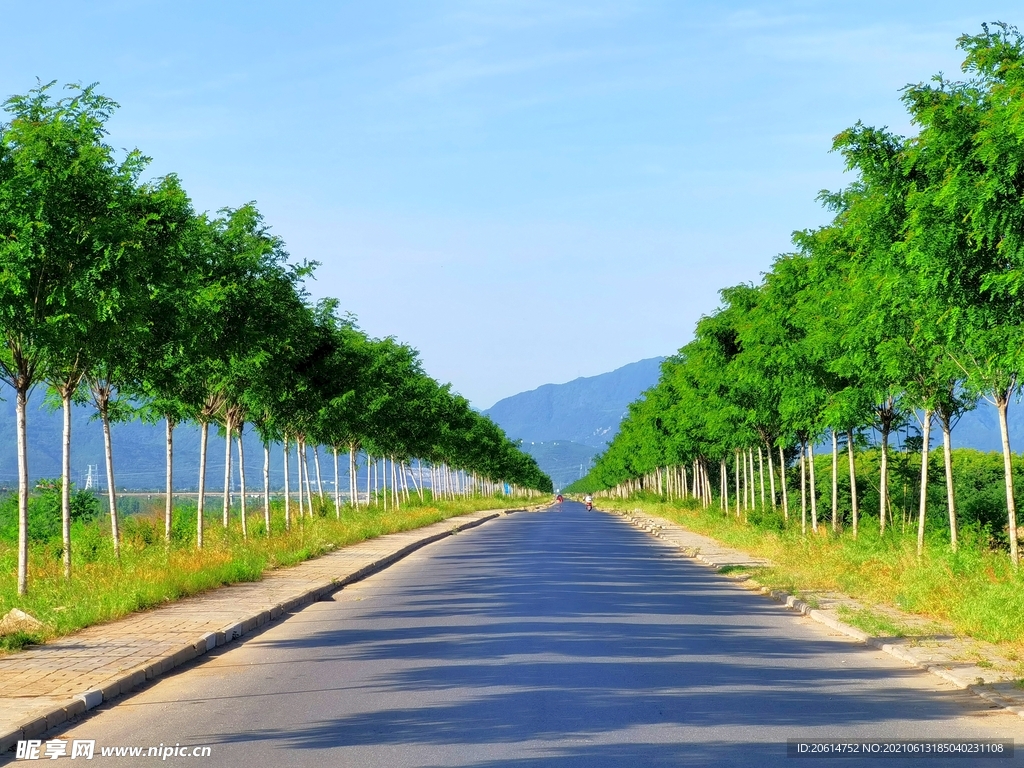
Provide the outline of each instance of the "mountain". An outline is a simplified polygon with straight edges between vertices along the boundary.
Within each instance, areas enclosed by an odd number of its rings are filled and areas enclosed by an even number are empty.
[[[511,438],[523,441],[523,450],[533,456],[544,471],[551,476],[556,488],[561,488],[586,473],[596,455],[602,451],[615,435],[629,404],[657,382],[663,358],[657,357],[632,363],[605,374],[579,378],[563,384],[550,384],[503,399],[484,412],[500,425]]]
[[[614,436],[630,402],[657,382],[663,357],[637,361],[605,374],[578,378],[565,384],[549,384],[501,400],[485,412],[512,438],[532,442],[562,440],[602,449]]]

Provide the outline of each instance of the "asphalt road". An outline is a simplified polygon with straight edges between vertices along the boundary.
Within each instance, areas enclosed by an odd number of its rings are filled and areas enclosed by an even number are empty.
[[[988,708],[984,701],[830,631],[696,564],[617,518],[566,502],[563,509],[513,515],[422,549],[394,566],[256,634],[79,721],[61,737],[96,739],[99,745],[210,745],[209,759],[170,757],[163,763],[233,766],[448,766],[853,765],[904,764],[908,759],[858,758],[820,760],[787,757],[787,739],[1012,739],[1024,733],[1024,720]],[[909,759],[911,765],[1024,765],[1024,747],[1011,759]],[[88,765],[147,765],[162,762],[155,758],[97,758]]]

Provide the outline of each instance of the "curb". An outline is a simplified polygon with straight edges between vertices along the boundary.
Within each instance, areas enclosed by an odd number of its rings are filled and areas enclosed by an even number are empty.
[[[532,511],[545,508],[550,505],[544,504],[524,508],[480,512],[480,517],[455,525],[450,529],[421,538],[341,578],[320,584],[277,604],[271,608],[249,616],[216,632],[207,632],[193,641],[167,653],[159,660],[146,666],[125,671],[101,689],[91,689],[75,695],[56,705],[49,711],[34,713],[31,720],[0,733],[0,758],[15,747],[18,741],[37,738],[47,731],[106,702],[131,691],[148,681],[247,634],[300,608],[329,596],[346,586],[382,570],[421,548],[450,536],[479,526],[489,521],[521,510]]]
[[[887,643],[837,619],[833,616],[812,607],[804,601],[785,591],[768,589],[751,577],[735,578],[723,574],[732,581],[743,587],[767,596],[788,608],[853,639],[875,648],[911,666],[932,674],[962,690],[969,692],[1004,710],[1024,719],[1024,707],[1008,704],[1003,698],[982,686],[975,683],[969,683],[940,666],[923,663],[899,646]],[[630,513],[613,510],[607,510],[625,518],[632,524],[658,538],[665,539],[660,530],[665,527],[652,521],[633,517]],[[725,567],[700,554],[699,549],[678,547],[679,552],[719,572]]]

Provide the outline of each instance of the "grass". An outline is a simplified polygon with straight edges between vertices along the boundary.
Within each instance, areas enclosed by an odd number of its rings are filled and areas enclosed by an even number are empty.
[[[194,545],[195,505],[175,510],[175,539],[170,546],[164,544],[162,511],[156,509],[123,519],[122,554],[116,561],[107,528],[97,522],[75,525],[73,540],[73,580],[63,579],[60,542],[36,543],[30,550],[29,595],[18,597],[16,586],[17,546],[0,541],[0,615],[16,607],[43,621],[44,629],[37,634],[15,633],[0,638],[0,652],[9,652],[90,626],[229,584],[259,580],[266,571],[296,564],[338,548],[390,533],[418,528],[461,514],[487,509],[514,508],[544,500],[492,497],[407,505],[398,510],[343,508],[340,520],[335,518],[333,507],[316,516],[292,521],[291,531],[284,531],[283,510],[274,508],[270,537],[263,535],[262,511],[247,516],[250,536],[243,540],[237,515],[227,530],[222,527],[219,510],[205,521],[204,548],[200,552]]]
[[[904,637],[908,634],[906,628],[883,615],[868,609],[861,609],[855,610],[843,605],[837,607],[837,612],[841,620],[865,632],[874,637]]]
[[[1024,656],[1024,574],[1014,570],[1005,551],[992,548],[986,533],[962,529],[960,550],[954,554],[938,535],[927,541],[923,557],[917,559],[915,534],[891,530],[881,537],[871,518],[864,517],[857,540],[847,533],[833,534],[822,524],[817,534],[800,535],[799,520],[787,527],[780,519],[766,519],[760,525],[714,509],[703,510],[691,502],[668,503],[646,498],[602,501],[602,506],[662,516],[692,530],[772,562],[772,566],[758,569],[756,579],[766,587],[793,593],[832,591],[843,593],[866,603],[887,606],[950,624],[956,633],[1007,646],[1007,650]]]

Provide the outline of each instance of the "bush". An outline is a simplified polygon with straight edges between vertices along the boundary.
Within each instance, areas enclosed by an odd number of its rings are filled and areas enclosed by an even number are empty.
[[[61,542],[62,536],[61,496],[62,483],[60,479],[38,481],[34,494],[29,496],[28,511],[28,533],[31,541],[39,543]],[[100,502],[92,492],[81,490],[72,490],[70,511],[72,523],[86,523],[96,520],[100,512]],[[17,542],[19,530],[17,493],[9,493],[0,500],[0,539],[13,543]]]

